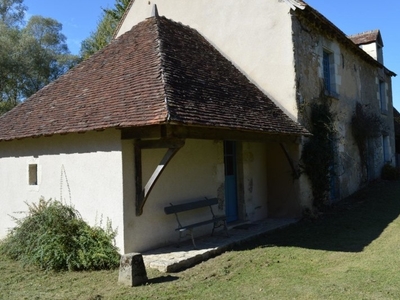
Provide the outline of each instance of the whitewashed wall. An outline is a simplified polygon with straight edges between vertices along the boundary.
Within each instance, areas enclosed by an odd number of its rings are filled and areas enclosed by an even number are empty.
[[[103,225],[109,217],[114,228],[118,228],[117,246],[123,250],[122,178],[122,162],[120,133],[116,130],[108,130],[103,132],[92,132],[81,134],[58,135],[34,139],[26,139],[0,143],[0,237],[4,237],[7,233],[7,229],[16,225],[8,215],[17,216],[13,212],[26,211],[27,207],[24,201],[30,203],[38,201],[42,195],[46,199],[52,198],[70,203],[81,213],[84,220],[93,225],[103,217]],[[38,165],[38,185],[28,185],[28,166],[33,163]]]

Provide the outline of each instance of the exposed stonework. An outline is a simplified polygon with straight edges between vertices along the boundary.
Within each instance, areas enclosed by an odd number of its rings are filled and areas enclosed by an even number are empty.
[[[125,285],[130,286],[137,286],[142,285],[146,283],[148,279],[147,274],[142,255],[139,253],[129,253],[122,256],[120,262],[119,275],[118,282]]]

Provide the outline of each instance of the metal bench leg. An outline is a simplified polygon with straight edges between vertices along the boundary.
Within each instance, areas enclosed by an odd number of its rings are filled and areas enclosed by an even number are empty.
[[[195,243],[193,234],[193,230],[191,228],[190,232],[192,241],[194,248],[194,249],[198,249]]]
[[[182,233],[183,232],[179,231],[179,235],[178,239],[177,248],[181,247],[180,246],[180,242],[182,237]]]
[[[227,237],[230,237],[227,226],[226,220],[224,220],[224,227]]]

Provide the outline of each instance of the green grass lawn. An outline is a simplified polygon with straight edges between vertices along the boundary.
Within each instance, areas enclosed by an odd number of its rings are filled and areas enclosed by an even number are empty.
[[[45,273],[31,268],[23,268],[20,264],[0,256],[0,299],[400,299],[400,181],[392,182],[380,181],[363,190],[326,212],[318,220],[304,220],[287,228],[270,233],[255,241],[243,245],[185,271],[171,274],[163,274],[153,270],[148,270],[149,282],[144,286],[129,288],[117,284],[118,271]]]

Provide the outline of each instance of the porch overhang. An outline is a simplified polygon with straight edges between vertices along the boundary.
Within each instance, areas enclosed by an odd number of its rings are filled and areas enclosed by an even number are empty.
[[[142,215],[145,204],[150,194],[158,179],[168,164],[175,155],[184,145],[186,139],[200,139],[230,141],[253,142],[268,142],[280,144],[293,170],[294,168],[292,161],[285,148],[284,144],[289,143],[299,144],[301,141],[301,135],[288,134],[282,133],[271,133],[252,131],[247,131],[225,128],[216,128],[193,126],[171,125],[162,124],[142,127],[121,128],[121,139],[134,141],[135,157],[134,159],[135,163],[136,209],[136,216]],[[142,170],[142,149],[156,149],[161,148],[167,149],[164,156],[154,171],[148,182],[143,187]]]
[[[151,139],[196,139],[219,140],[258,142],[295,143],[299,144],[303,135],[297,134],[289,134],[277,131],[276,132],[251,131],[226,128],[208,127],[192,126],[172,125],[166,124],[168,125],[156,125],[141,127],[133,127],[121,129],[121,138],[124,140]]]

